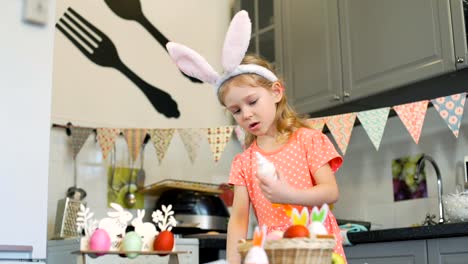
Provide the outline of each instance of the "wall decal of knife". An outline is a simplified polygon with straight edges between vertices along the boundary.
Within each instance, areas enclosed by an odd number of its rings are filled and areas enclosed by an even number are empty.
[[[140,0],[103,0],[111,10],[114,13],[119,17],[126,20],[130,20],[134,21],[138,23],[142,26],[156,39],[163,48],[167,51],[166,44],[170,41],[156,28],[152,24],[146,17],[142,11],[141,3]],[[193,82],[198,83],[203,83],[196,78],[189,76],[182,72],[181,72],[184,76]]]
[[[123,63],[119,56],[115,46],[108,36],[107,36],[70,7],[69,7],[56,24],[56,28],[66,36],[74,46],[80,50],[84,56],[97,65],[104,67],[111,67],[119,71],[123,74],[135,84],[147,98],[158,112],[169,118],[178,118],[180,114],[177,103],[173,99],[170,94],[162,90],[151,85],[142,79]],[[96,35],[100,40],[95,37]]]

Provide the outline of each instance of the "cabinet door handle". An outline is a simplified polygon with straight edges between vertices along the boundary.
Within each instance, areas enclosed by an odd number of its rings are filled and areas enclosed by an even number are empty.
[[[456,62],[459,64],[464,63],[464,58],[462,57],[457,57]]]
[[[349,98],[351,96],[350,93],[346,92],[343,93],[345,94],[343,94],[345,98]]]
[[[337,95],[335,95],[333,96],[331,101],[337,101],[341,100],[341,97]]]

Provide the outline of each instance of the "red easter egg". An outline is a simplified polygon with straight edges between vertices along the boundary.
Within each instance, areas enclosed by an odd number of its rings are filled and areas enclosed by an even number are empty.
[[[304,237],[309,237],[310,233],[307,227],[306,227],[302,225],[292,225],[286,230],[283,236],[285,238]]]
[[[156,237],[153,243],[153,249],[156,251],[172,251],[172,250],[174,246],[174,236],[172,232],[168,231],[161,231]],[[168,254],[162,254],[159,256],[164,256]]]

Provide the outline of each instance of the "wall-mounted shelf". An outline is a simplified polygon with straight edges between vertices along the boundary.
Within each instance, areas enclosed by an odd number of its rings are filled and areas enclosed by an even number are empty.
[[[83,251],[76,251],[72,252],[72,254],[79,255],[81,255],[83,260],[83,264],[86,264],[86,255],[88,255],[94,257],[101,255],[105,256],[106,255],[121,255],[132,254],[147,255],[164,256],[169,255],[169,257],[168,264],[179,264],[178,254],[191,254],[191,252],[189,251],[99,251],[85,250]]]

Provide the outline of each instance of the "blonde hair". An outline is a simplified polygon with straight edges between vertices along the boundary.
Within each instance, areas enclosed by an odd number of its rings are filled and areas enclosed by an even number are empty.
[[[298,129],[303,127],[310,128],[310,127],[307,123],[305,116],[299,116],[291,106],[287,102],[287,97],[284,92],[281,100],[277,103],[275,119],[277,132],[278,130],[277,142],[283,143],[287,142],[291,135]],[[223,106],[225,106],[224,99],[228,89],[240,85],[248,85],[252,87],[261,87],[271,91],[272,87],[274,83],[259,75],[252,73],[238,75],[224,82],[220,88],[218,94],[218,99]],[[262,58],[256,55],[249,55],[251,54],[245,56],[241,63],[242,64],[255,64],[266,68],[271,71],[276,75],[277,75],[272,65]],[[246,131],[245,145],[250,146],[256,138],[256,136]],[[280,78],[279,80],[278,80],[284,88],[284,83]]]

